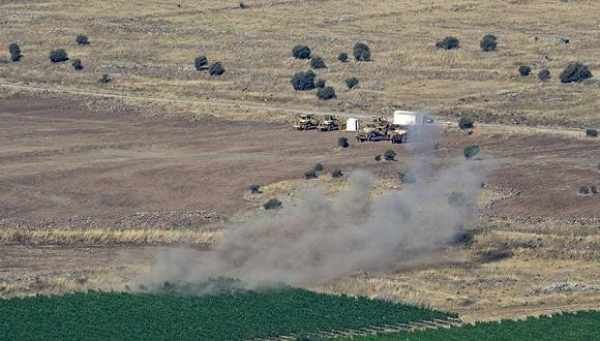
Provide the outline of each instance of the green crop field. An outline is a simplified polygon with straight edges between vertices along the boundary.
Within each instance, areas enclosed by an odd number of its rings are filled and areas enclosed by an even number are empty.
[[[445,313],[411,306],[364,298],[319,294],[300,289],[284,288],[263,292],[247,291],[214,295],[195,296],[166,293],[151,294],[111,293],[94,292],[70,294],[63,296],[41,296],[25,298],[16,298],[0,301],[0,340],[63,340],[216,340],[243,340],[270,336],[315,334],[333,330],[359,329],[371,326],[391,325],[421,320],[444,319],[452,315]]]
[[[532,317],[519,321],[506,320],[499,322],[489,322],[448,329],[443,328],[416,332],[404,332],[391,335],[358,337],[339,339],[339,341],[444,341],[479,341],[483,340],[504,341],[528,341],[532,340],[541,341],[577,341],[600,340],[600,312],[579,312],[538,318]]]

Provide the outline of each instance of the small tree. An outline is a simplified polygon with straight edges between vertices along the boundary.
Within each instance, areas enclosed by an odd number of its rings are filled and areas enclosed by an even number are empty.
[[[323,164],[319,163],[317,163],[314,168],[314,171],[317,172],[321,172],[325,169],[324,168]]]
[[[313,169],[310,170],[306,171],[304,174],[304,178],[308,180],[309,179],[319,178],[317,172]]]
[[[90,43],[88,37],[85,35],[81,35],[81,34],[76,37],[76,43],[83,46],[91,44]]]
[[[413,184],[417,182],[417,178],[416,178],[415,174],[409,171],[400,171],[398,174],[401,182],[404,183],[409,184]]]
[[[538,74],[538,79],[541,81],[546,81],[550,79],[551,78],[551,74],[549,70],[547,69],[542,69]]]
[[[272,198],[263,205],[263,206],[265,210],[278,209],[282,207],[282,202],[279,200],[275,198]]]
[[[324,61],[321,57],[313,57],[311,60],[310,64],[313,69],[320,69],[325,68],[327,67]]]
[[[596,129],[591,128],[587,128],[586,131],[586,136],[589,137],[598,137],[598,130]]]
[[[196,70],[199,71],[205,70],[207,69],[208,61],[207,57],[203,55],[196,57],[194,63]]]
[[[529,76],[529,75],[531,72],[531,67],[526,65],[521,65],[518,70],[520,75],[524,77]]]
[[[252,185],[250,185],[248,189],[251,194],[258,194],[262,193],[260,185],[254,184]]]
[[[83,70],[84,68],[84,67],[80,59],[74,59],[72,62],[72,64],[73,68],[77,71]]]
[[[340,62],[344,63],[348,62],[348,54],[344,52],[343,52],[339,54],[337,58]]]
[[[580,82],[586,79],[593,77],[591,72],[586,65],[579,63],[570,63],[560,75],[560,79],[562,83]]]
[[[348,138],[344,137],[339,137],[337,143],[338,147],[344,148],[348,148],[350,146],[349,143]]]
[[[436,44],[436,48],[449,50],[454,49],[458,49],[460,46],[459,40],[455,37],[451,36],[449,36],[438,42]]]
[[[463,152],[466,159],[470,159],[476,156],[480,153],[480,149],[479,145],[471,145],[466,147],[465,147]]]
[[[225,69],[224,68],[220,62],[215,62],[217,63],[213,63],[209,68],[209,74],[212,76],[220,76],[225,73]]]
[[[68,61],[69,59],[67,52],[63,49],[58,49],[51,51],[49,55],[49,58],[52,63],[58,63]]]
[[[112,80],[112,78],[107,74],[103,74],[101,78],[100,78],[98,82],[104,84],[110,83]]]
[[[473,129],[474,127],[474,120],[468,117],[461,117],[458,124],[460,129],[464,130],[469,129]]]
[[[16,43],[11,43],[9,46],[9,52],[11,56],[10,58],[12,62],[17,62],[21,60],[22,56],[21,50],[19,45]]]
[[[314,80],[315,76],[314,72],[310,71],[304,72],[299,72],[294,75],[291,80],[291,84],[296,91],[302,91],[311,90],[315,88]]]
[[[322,100],[326,100],[335,99],[336,97],[335,89],[331,86],[327,86],[323,88],[319,88],[317,92],[317,97]]]
[[[326,81],[322,79],[318,79],[315,83],[315,87],[318,88],[324,88],[326,85]]]
[[[378,162],[381,161],[382,157],[383,156],[379,154],[375,156],[374,159],[374,160]]]
[[[347,86],[349,89],[353,89],[355,87],[359,84],[359,80],[355,77],[351,77],[353,78],[346,79],[345,82]]]
[[[383,156],[386,161],[394,161],[396,157],[397,154],[396,153],[394,150],[389,149],[384,152]]]
[[[366,62],[371,60],[371,54],[370,49],[365,43],[359,42],[354,45],[353,50],[353,54],[356,60],[357,61],[361,61]]]
[[[497,37],[492,34],[486,34],[482,39],[480,43],[480,47],[482,51],[486,52],[495,51],[497,47]]]
[[[308,46],[302,45],[297,45],[293,48],[292,53],[293,57],[297,59],[310,59],[311,55],[311,50]]]
[[[338,178],[343,177],[344,174],[343,173],[340,169],[334,169],[331,174],[332,178]]]

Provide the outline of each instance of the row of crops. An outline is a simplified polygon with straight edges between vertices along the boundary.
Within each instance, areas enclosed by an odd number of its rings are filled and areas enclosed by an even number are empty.
[[[540,341],[583,341],[600,340],[600,312],[578,312],[538,318],[532,317],[518,321],[509,320],[497,322],[480,323],[447,329],[443,328],[439,329],[421,331],[412,333],[406,332],[382,336],[370,336],[339,339],[338,341],[454,341],[482,341],[486,340],[501,341],[529,341],[533,340]]]
[[[146,340],[241,340],[282,335],[303,335],[345,329],[358,329],[372,326],[391,325],[422,320],[445,319],[453,316],[446,313],[417,307],[370,299],[320,294],[296,288],[283,288],[269,291],[247,291],[198,296],[169,293],[109,293],[95,292],[70,294],[63,296],[41,296],[0,300],[0,340],[63,340]]]

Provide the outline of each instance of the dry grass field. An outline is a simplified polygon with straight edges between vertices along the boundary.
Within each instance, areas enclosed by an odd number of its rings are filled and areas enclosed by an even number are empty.
[[[445,120],[469,113],[490,124],[480,126],[471,136],[450,128],[441,139],[440,160],[461,154],[464,145],[477,143],[497,165],[486,181],[473,244],[443,251],[430,263],[399,267],[384,273],[362,273],[314,287],[318,290],[349,293],[409,301],[459,312],[465,320],[490,319],[600,306],[600,195],[578,196],[579,186],[599,184],[599,144],[576,128],[600,125],[598,78],[575,84],[561,84],[557,76],[570,61],[581,61],[600,76],[597,14],[600,10],[598,1],[522,0],[473,1],[461,0],[244,0],[247,8],[241,9],[238,1],[219,0],[177,1],[99,1],[65,2],[0,0],[0,47],[18,41],[24,56],[19,63],[0,63],[0,296],[56,292],[91,288],[124,289],[130,280],[146,270],[161,247],[181,244],[203,249],[219,241],[224,224],[262,214],[261,205],[272,196],[293,202],[296,193],[309,185],[335,191],[345,184],[328,176],[305,182],[301,175],[317,162],[325,162],[327,169],[367,169],[380,178],[379,189],[401,188],[396,173],[409,162],[410,154],[397,145],[398,163],[377,162],[372,158],[390,147],[386,144],[353,145],[348,151],[336,148],[336,138],[348,133],[293,132],[285,121],[296,111],[361,113],[369,116],[399,108],[428,110]],[[319,101],[313,92],[295,92],[289,83],[292,73],[309,69],[308,62],[291,59],[291,47],[302,42],[329,65],[317,74],[337,89],[337,100]],[[216,79],[194,69],[193,61],[200,53],[223,63],[227,73]],[[350,52],[358,40],[369,44],[373,61],[341,63],[336,60],[337,53]],[[65,48],[72,58],[81,58],[86,69],[77,73],[69,64],[51,64],[47,55],[54,48]],[[435,50],[435,42],[450,34],[460,38],[461,49],[450,51]],[[479,41],[486,32],[499,36],[497,52],[480,52]],[[248,196],[247,187],[254,183],[265,185],[263,195]],[[552,71],[552,80],[540,83],[535,74],[544,67]],[[517,75],[519,64],[531,65],[534,71],[527,79]],[[361,80],[358,89],[346,90],[344,79],[354,76]],[[82,47],[75,43],[76,34],[87,34],[92,44]],[[114,79],[109,85],[96,82],[106,72]]]
[[[24,58],[19,64],[0,65],[0,82],[58,89],[77,90],[182,101],[167,108],[171,112],[253,117],[256,105],[268,108],[318,108],[325,110],[377,113],[396,107],[422,109],[453,116],[466,112],[476,114],[487,120],[576,126],[599,123],[595,110],[598,104],[599,83],[562,85],[558,80],[559,74],[570,61],[582,61],[598,74],[597,16],[600,6],[596,1],[503,1],[438,0],[424,1],[371,0],[246,0],[247,9],[240,9],[238,1],[218,0],[183,1],[183,7],[177,8],[178,1],[118,1],[54,2],[28,1],[1,1],[3,32],[0,45],[5,46],[14,41],[20,43]],[[295,93],[288,82],[294,72],[308,69],[308,62],[291,59],[291,48],[298,43],[306,44],[327,62],[328,68],[317,74],[337,89],[338,99],[326,103],[318,101],[313,93]],[[335,59],[339,52],[350,52],[356,41],[367,42],[371,48],[373,63],[340,63]],[[194,70],[193,59],[200,54],[206,54],[211,62],[221,61],[228,72],[216,79]],[[76,73],[69,64],[51,65],[48,58],[49,51],[64,47],[72,58],[81,58],[86,69]],[[460,38],[461,48],[452,52],[434,49],[435,42],[449,34]],[[499,41],[498,52],[480,52],[479,41],[485,33],[497,34]],[[354,75],[362,82],[357,90],[348,91],[342,81]],[[543,84],[535,75],[543,66],[551,69],[552,80]],[[522,64],[532,65],[534,71],[530,77],[520,78],[516,69]],[[89,35],[90,46],[78,47],[74,38],[81,33]],[[96,82],[104,72],[113,76],[113,84],[101,85]],[[229,103],[226,109],[216,104]],[[567,45],[560,38],[569,38]]]

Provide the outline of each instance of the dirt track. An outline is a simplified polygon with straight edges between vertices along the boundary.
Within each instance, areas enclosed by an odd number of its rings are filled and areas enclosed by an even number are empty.
[[[373,155],[382,152],[391,145],[368,145],[341,151],[336,148],[337,139],[343,133],[296,132],[286,126],[276,124],[231,122],[215,119],[198,122],[168,119],[148,119],[135,112],[120,114],[86,111],[80,103],[67,103],[57,100],[39,100],[32,102],[27,97],[5,101],[0,108],[0,189],[0,226],[55,227],[168,227],[197,226],[218,221],[256,205],[243,198],[249,184],[267,184],[287,179],[302,178],[304,171],[323,161],[329,169],[336,167],[346,169],[360,165],[368,168],[374,165]]]

